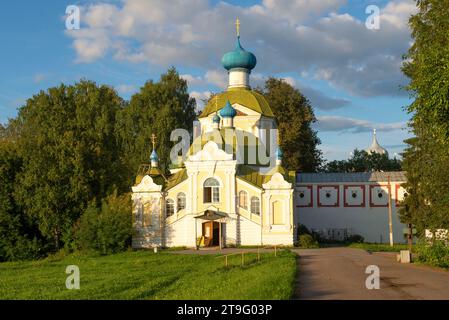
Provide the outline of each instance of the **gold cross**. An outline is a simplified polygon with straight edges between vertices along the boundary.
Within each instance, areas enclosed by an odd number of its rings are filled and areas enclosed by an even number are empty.
[[[152,146],[153,144],[153,150],[155,150],[156,140],[156,135],[153,133],[151,136]]]
[[[235,26],[236,25],[237,36],[240,37],[240,21],[238,17],[236,20]]]

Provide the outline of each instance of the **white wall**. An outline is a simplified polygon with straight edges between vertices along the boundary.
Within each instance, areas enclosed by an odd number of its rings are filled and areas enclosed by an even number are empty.
[[[389,243],[388,192],[387,183],[377,183],[305,183],[297,184],[295,190],[295,223],[300,223],[311,229],[347,229],[353,234],[358,234],[364,237],[366,242]],[[407,242],[403,235],[403,230],[406,226],[400,222],[397,213],[396,194],[399,201],[403,199],[404,191],[399,182],[391,182],[392,198],[393,235],[395,244]],[[352,195],[353,191],[358,193],[353,199]],[[300,199],[300,193],[305,195]],[[377,195],[382,192],[381,198]]]

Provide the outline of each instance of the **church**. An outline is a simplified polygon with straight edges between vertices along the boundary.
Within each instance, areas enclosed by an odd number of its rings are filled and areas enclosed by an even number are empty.
[[[280,245],[291,246],[295,243],[298,224],[302,224],[330,239],[339,239],[355,234],[363,235],[368,242],[388,242],[388,215],[385,210],[391,202],[390,192],[395,191],[396,206],[404,193],[401,186],[405,179],[403,173],[357,173],[343,174],[299,173],[287,171],[282,165],[282,150],[278,147],[276,124],[274,115],[266,98],[250,88],[250,76],[257,63],[256,55],[244,49],[241,43],[237,19],[237,36],[235,49],[225,54],[222,59],[222,65],[228,73],[228,87],[208,102],[199,117],[200,128],[183,161],[166,176],[160,169],[155,136],[149,164],[141,165],[132,189],[133,213],[133,248],[170,247],[225,247],[259,245],[264,246]],[[394,211],[395,242],[401,242],[403,226]],[[373,148],[373,152],[379,152],[380,146],[374,136]]]

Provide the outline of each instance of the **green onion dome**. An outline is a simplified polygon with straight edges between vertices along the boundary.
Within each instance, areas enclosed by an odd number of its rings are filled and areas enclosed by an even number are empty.
[[[214,124],[215,123],[220,123],[221,119],[218,115],[219,114],[215,114],[212,120]]]
[[[150,157],[150,161],[154,161],[158,162],[159,160],[158,156],[155,150],[153,150]]]
[[[275,155],[277,160],[282,160],[283,156],[283,153],[281,148],[279,146],[275,152]]]
[[[257,63],[257,60],[254,54],[245,50],[240,43],[240,38],[238,35],[237,40],[236,48],[232,51],[225,54],[222,59],[222,64],[224,68],[228,71],[232,69],[241,68],[250,70],[254,69]]]
[[[224,108],[220,110],[220,116],[223,118],[233,118],[237,115],[237,111],[233,108],[228,99]]]

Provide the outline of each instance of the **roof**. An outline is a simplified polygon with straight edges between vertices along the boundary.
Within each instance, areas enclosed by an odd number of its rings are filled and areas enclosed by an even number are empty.
[[[376,134],[376,130],[374,130],[373,140],[371,146],[365,150],[366,152],[370,154],[373,153],[377,153],[383,155],[383,154],[387,154],[387,151],[382,147],[380,145],[377,140]]]
[[[155,184],[162,185],[163,190],[167,190],[177,185],[187,179],[187,172],[185,168],[184,168],[173,174],[167,177],[163,173],[159,168],[152,167],[148,164],[142,164],[139,169],[138,173],[135,180],[135,185],[140,184],[144,176],[148,175],[152,177]]]
[[[200,116],[200,118],[206,117],[216,112],[215,101],[216,99],[218,104],[222,109],[226,104],[228,100],[231,105],[239,104],[245,107],[263,115],[267,117],[273,118],[274,115],[267,101],[262,94],[247,88],[230,88],[226,91],[219,94],[208,102]]]
[[[406,182],[406,172],[402,171],[397,172],[366,172],[344,173],[296,173],[296,183],[324,183],[357,182],[384,182],[388,181],[388,177],[390,177],[390,181],[395,182]]]
[[[226,103],[225,107],[220,110],[220,113],[219,113],[222,118],[233,118],[237,115],[237,111],[233,108],[229,101],[229,99]]]
[[[188,178],[187,171],[185,168],[169,176],[167,180],[166,189],[165,187],[166,190],[170,189],[184,181]]]
[[[236,46],[234,50],[225,54],[222,59],[222,64],[225,69],[229,70],[237,68],[243,68],[249,70],[254,69],[257,63],[257,60],[254,54],[245,50],[241,45],[240,40],[240,35],[237,38]]]
[[[262,189],[264,184],[270,181],[272,176],[276,173],[281,173],[284,177],[285,180],[291,183],[294,182],[294,177],[295,173],[291,171],[290,173],[281,166],[277,166],[271,170],[268,174],[262,174],[256,169],[252,167],[245,165],[238,165],[236,176],[241,179],[257,187]]]

